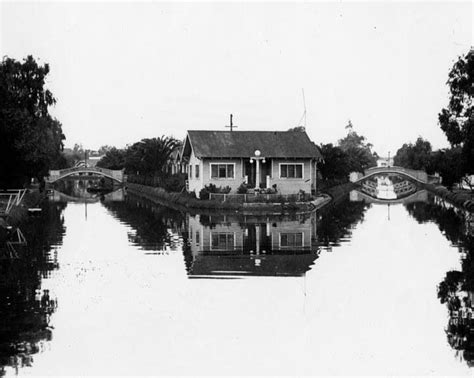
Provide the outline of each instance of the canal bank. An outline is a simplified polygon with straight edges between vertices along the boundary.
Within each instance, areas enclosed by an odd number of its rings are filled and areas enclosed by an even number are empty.
[[[466,191],[454,192],[441,185],[427,184],[420,185],[421,187],[431,192],[449,202],[456,206],[460,207],[469,211],[470,212],[474,212],[474,198],[472,194]]]
[[[172,205],[177,206],[183,210],[214,210],[275,213],[294,212],[309,212],[321,207],[331,201],[331,197],[325,194],[320,195],[311,201],[302,202],[256,203],[223,202],[212,200],[201,200],[193,197],[186,193],[172,193],[168,192],[162,188],[153,187],[132,183],[127,183],[127,191],[150,200]]]

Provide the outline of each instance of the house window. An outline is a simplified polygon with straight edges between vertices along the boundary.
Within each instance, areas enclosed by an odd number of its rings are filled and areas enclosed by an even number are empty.
[[[198,246],[200,243],[200,232],[198,231],[196,231],[195,236],[195,244]]]
[[[199,170],[199,166],[197,163],[195,166],[195,177],[198,178],[199,178],[200,171]]]
[[[211,249],[229,250],[234,248],[234,242],[235,240],[234,233],[211,233]]]
[[[303,233],[280,233],[280,247],[302,247],[303,245]]]
[[[303,178],[303,164],[280,164],[280,178]]]
[[[216,179],[233,179],[234,177],[234,164],[211,164],[211,178]]]
[[[192,176],[192,166],[190,163],[189,168],[188,176],[191,180]]]

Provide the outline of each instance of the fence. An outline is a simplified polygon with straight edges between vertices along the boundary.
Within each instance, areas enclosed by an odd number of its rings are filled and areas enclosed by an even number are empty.
[[[234,194],[214,193],[210,193],[209,199],[220,202],[245,203],[277,203],[300,202],[309,201],[313,199],[310,193],[284,194],[263,194],[259,193],[249,194]]]

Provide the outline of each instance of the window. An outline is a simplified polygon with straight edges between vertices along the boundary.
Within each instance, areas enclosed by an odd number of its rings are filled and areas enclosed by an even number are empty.
[[[201,232],[197,231],[195,233],[195,244],[198,245],[200,244],[200,233]]]
[[[280,178],[303,178],[303,164],[280,164]]]
[[[233,179],[234,177],[234,164],[211,164],[211,178],[218,179]]]
[[[280,247],[302,247],[303,245],[303,234],[301,233],[280,233]]]
[[[199,178],[200,171],[199,170],[199,166],[197,163],[195,166],[195,177],[198,178]]]
[[[190,163],[189,168],[188,176],[191,180],[192,176],[192,166]]]
[[[234,249],[234,233],[211,233],[211,248],[214,249],[229,250]]]

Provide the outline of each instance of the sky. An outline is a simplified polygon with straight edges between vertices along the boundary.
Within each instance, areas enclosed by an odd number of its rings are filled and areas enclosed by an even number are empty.
[[[450,69],[459,56],[465,55],[473,44],[473,2],[335,2],[252,3],[248,2],[181,3],[141,2],[0,2],[0,54],[20,60],[31,54],[42,64],[49,63],[51,71],[46,84],[58,101],[51,113],[62,122],[66,148],[80,142],[85,148],[96,149],[103,145],[124,146],[142,139],[166,135],[182,139],[190,129],[225,130],[232,112],[237,130],[285,130],[299,125],[306,105],[306,132],[315,143],[335,143],[347,133],[345,127],[350,119],[356,132],[365,136],[379,155],[394,154],[403,143],[414,142],[418,136],[428,139],[436,149],[447,147],[448,143],[438,124],[437,115],[448,102],[449,90],[446,83]]]

